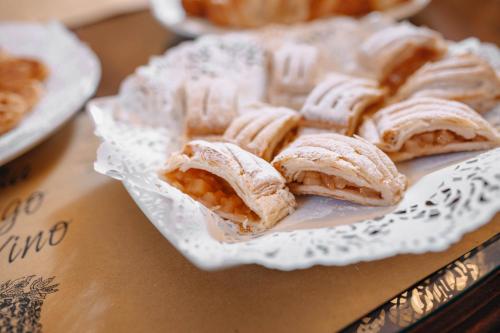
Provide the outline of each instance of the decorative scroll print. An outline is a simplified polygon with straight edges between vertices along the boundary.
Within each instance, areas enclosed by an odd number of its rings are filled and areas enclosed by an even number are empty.
[[[57,291],[58,283],[52,283],[55,277],[44,279],[41,277],[35,277],[35,275],[31,275],[12,280],[8,280],[0,285],[0,333],[12,332],[21,333],[27,332],[38,333],[42,332],[42,326],[40,322],[41,312],[41,308],[46,296]]]
[[[500,248],[499,237],[497,236],[482,246],[473,250],[412,287],[360,320],[341,332],[372,333],[385,333],[398,331],[402,328],[408,327],[444,305],[452,299],[473,285],[481,278],[487,275],[495,269],[498,255]]]

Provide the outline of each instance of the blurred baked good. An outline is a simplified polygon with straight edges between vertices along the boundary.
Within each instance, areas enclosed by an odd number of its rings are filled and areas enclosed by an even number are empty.
[[[1,134],[13,128],[22,120],[23,116],[31,110],[39,100],[43,91],[42,81],[46,79],[48,75],[48,69],[44,64],[37,60],[23,57],[16,57],[11,55],[5,51],[0,50],[0,134]]]
[[[412,0],[182,0],[182,4],[187,14],[192,16],[203,17],[218,25],[225,26],[243,28],[255,28],[270,23],[282,23],[286,24],[293,23],[302,22],[313,19],[335,15],[351,15],[355,16],[364,15],[376,10],[386,10],[397,5]]]

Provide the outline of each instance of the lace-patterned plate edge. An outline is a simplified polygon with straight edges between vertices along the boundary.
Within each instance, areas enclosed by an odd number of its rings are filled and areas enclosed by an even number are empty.
[[[426,176],[420,181],[435,187],[432,193],[409,205],[399,207],[394,211],[382,217],[342,226],[271,233],[245,242],[233,243],[224,243],[211,238],[199,212],[193,212],[193,223],[185,230],[177,230],[173,216],[166,211],[171,202],[156,191],[146,188],[140,178],[146,175],[132,175],[108,163],[113,153],[109,143],[104,139],[99,151],[95,166],[96,171],[120,180],[141,209],[157,229],[185,256],[200,269],[212,270],[245,264],[258,264],[272,269],[289,270],[308,268],[315,265],[336,266],[346,265],[362,261],[370,261],[385,258],[399,254],[415,254],[442,251],[461,239],[464,234],[474,230],[489,222],[500,209],[500,201],[494,199],[500,194],[500,170],[494,167],[500,162],[500,148],[488,151],[466,161],[441,169]],[[110,115],[117,99],[113,98],[99,99],[89,104],[89,111],[96,125],[96,135],[103,139],[106,125],[115,122]]]

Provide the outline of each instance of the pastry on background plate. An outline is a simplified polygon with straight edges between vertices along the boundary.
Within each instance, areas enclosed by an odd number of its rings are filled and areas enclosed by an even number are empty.
[[[316,86],[307,98],[301,111],[306,126],[326,128],[342,134],[351,135],[355,132],[361,116],[369,107],[382,101],[386,92],[378,86],[378,82],[374,80],[354,77],[341,74],[331,74]]]
[[[29,107],[22,97],[14,93],[0,91],[0,134],[4,133],[15,127],[29,109]]]
[[[0,58],[0,81],[8,80],[27,79],[31,79],[40,81],[44,81],[47,77],[49,72],[48,68],[42,63],[40,61],[33,59],[13,56],[7,53],[3,52]]]
[[[378,148],[365,140],[332,133],[301,136],[275,158],[271,164],[285,177],[292,193],[300,195],[309,194],[324,196],[345,200],[365,205],[382,206],[393,205],[400,201],[406,188],[406,177],[398,172],[393,162]]]
[[[371,117],[365,119],[360,128],[359,134],[366,139],[376,145],[384,151],[395,161],[402,161],[421,156],[452,152],[469,151],[494,148],[500,145],[500,135],[490,124],[475,111],[463,103],[433,98],[420,97],[394,104],[380,110]]]
[[[295,138],[300,119],[300,114],[293,110],[282,107],[276,107],[264,104],[256,104],[245,107],[242,111],[242,114],[233,121],[224,134],[224,139],[228,141],[236,144],[242,148],[262,158],[269,162],[278,152]]]
[[[433,97],[458,101],[464,103],[479,112],[486,112],[500,102],[500,79],[495,71],[490,64],[478,56],[473,54],[462,54],[452,56],[435,62],[426,64],[411,76],[407,81],[399,90],[396,96],[396,100],[403,100],[412,97]]]
[[[14,56],[4,51],[0,50],[0,134],[7,132],[16,126],[22,119],[36,104],[39,101],[43,91],[43,86],[42,81],[46,79],[48,75],[48,69],[44,64],[37,60],[28,58]]]
[[[33,79],[7,79],[3,80],[0,80],[0,91],[5,92],[15,93],[24,100],[30,110],[39,100],[43,92],[43,85],[40,81]]]
[[[376,32],[363,42],[360,48],[358,57],[360,64],[373,73],[382,85],[388,86],[394,92],[410,75],[427,62],[436,60],[442,57],[447,50],[446,42],[440,34],[427,28],[417,27],[408,23],[401,23],[380,30]]]
[[[173,186],[201,203],[222,217],[237,223],[245,230],[251,229],[270,228],[283,218],[294,211],[296,204],[294,197],[289,191],[282,176],[269,163],[231,143],[211,142],[196,140],[187,143],[181,152],[173,154],[168,160],[162,174],[163,179]]]

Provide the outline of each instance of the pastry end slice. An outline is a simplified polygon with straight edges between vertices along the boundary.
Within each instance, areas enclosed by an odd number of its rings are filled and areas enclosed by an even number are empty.
[[[320,134],[305,135],[299,138],[272,160],[272,164],[285,178],[291,191],[295,194],[310,194],[330,197],[353,202],[364,205],[382,206],[393,205],[400,201],[406,188],[406,177],[398,172],[393,162],[379,149],[361,138],[354,138],[332,133]]]
[[[420,97],[394,104],[380,110],[371,117],[366,119],[360,127],[359,134],[367,140],[376,145],[384,151],[395,161],[402,161],[411,159],[416,157],[443,153],[489,149],[500,145],[500,135],[489,123],[476,112],[465,104],[441,99]]]
[[[433,61],[438,59],[444,55],[447,49],[446,43],[442,37],[437,33],[427,28],[417,27],[407,23],[403,23],[385,28],[378,31],[371,36],[360,46],[359,59],[362,65],[373,72],[380,82],[394,91],[414,72],[428,61]]]
[[[29,107],[22,97],[14,93],[8,92],[0,91],[0,135],[8,131],[17,125],[25,114],[29,109]]]
[[[239,224],[242,230],[257,230],[270,228],[283,218],[294,211],[296,205],[294,197],[289,191],[282,176],[267,162],[231,143],[211,142],[196,140],[187,143],[181,152],[173,154],[168,160],[165,168],[161,174],[163,179],[171,185],[198,201],[222,217]]]
[[[268,105],[259,103],[250,105],[243,108],[241,115],[235,118],[224,134],[224,140],[235,143],[242,148],[268,161],[272,160],[272,158],[296,137],[299,123],[301,117],[299,113],[293,110],[282,107],[275,107]]]
[[[27,58],[15,57],[5,53],[4,55],[0,57],[0,81],[11,80],[32,80],[43,81],[47,78],[49,73],[49,69],[41,62],[35,59]]]

